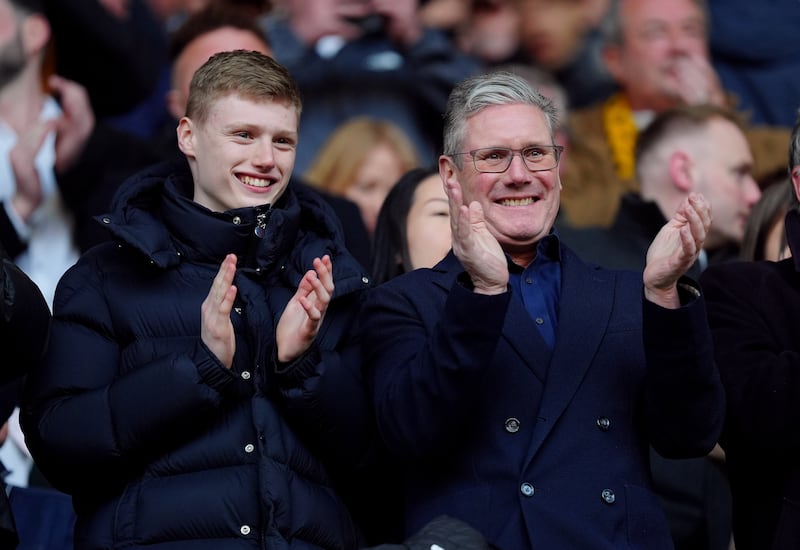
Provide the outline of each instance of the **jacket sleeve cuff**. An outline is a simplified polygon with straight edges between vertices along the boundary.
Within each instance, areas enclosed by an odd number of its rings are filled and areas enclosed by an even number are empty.
[[[297,387],[302,385],[304,381],[316,374],[317,370],[317,366],[321,361],[321,354],[316,344],[312,344],[310,348],[298,358],[292,361],[284,363],[279,361],[277,357],[277,347],[273,351],[272,358],[273,370],[278,377],[279,384],[284,388]]]
[[[201,340],[194,353],[194,359],[200,376],[207,385],[215,389],[221,393],[225,392],[237,378],[235,374],[229,369],[225,368],[222,364]]]

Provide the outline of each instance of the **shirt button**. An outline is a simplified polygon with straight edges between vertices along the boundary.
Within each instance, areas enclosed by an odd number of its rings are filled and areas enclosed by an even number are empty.
[[[614,503],[616,498],[615,495],[614,491],[610,489],[605,489],[601,492],[601,496],[602,500],[608,504],[612,504]]]
[[[511,433],[515,433],[519,431],[520,427],[520,423],[518,419],[512,417],[505,420],[505,428],[507,432]]]
[[[525,482],[521,484],[520,489],[521,493],[526,497],[530,497],[534,495],[535,491],[534,487],[529,483]]]
[[[535,320],[536,324],[540,325],[544,324],[544,319],[540,317],[537,317]]]
[[[245,380],[249,380],[251,377],[251,375],[249,371],[243,371],[241,374],[241,378]]]
[[[525,282],[527,284],[532,284],[533,281],[532,280],[530,277],[526,277]]]
[[[602,431],[607,431],[610,429],[611,423],[610,419],[606,417],[599,417],[596,421],[596,426]]]
[[[248,444],[245,445],[244,449],[246,453],[251,453],[253,452],[255,448],[253,444],[248,443]]]
[[[246,525],[242,525],[240,528],[240,533],[245,536],[250,534],[251,530],[250,526]]]

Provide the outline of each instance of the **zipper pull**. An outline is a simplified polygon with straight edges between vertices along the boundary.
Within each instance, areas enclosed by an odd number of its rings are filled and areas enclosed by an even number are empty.
[[[267,217],[268,213],[259,213],[256,218],[256,226],[254,230],[255,235],[259,238],[263,238],[266,233],[266,229]]]

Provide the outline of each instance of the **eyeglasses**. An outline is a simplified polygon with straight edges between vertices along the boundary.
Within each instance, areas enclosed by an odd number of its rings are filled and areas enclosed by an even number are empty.
[[[557,145],[539,145],[518,149],[499,147],[493,147],[477,149],[467,152],[454,153],[450,156],[463,155],[471,155],[476,171],[484,173],[501,173],[507,171],[511,164],[514,155],[519,154],[528,170],[534,172],[551,170],[557,167],[562,152],[565,147]]]

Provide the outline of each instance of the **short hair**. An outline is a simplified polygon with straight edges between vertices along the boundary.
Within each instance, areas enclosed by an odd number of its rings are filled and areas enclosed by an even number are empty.
[[[599,26],[602,42],[604,46],[618,46],[622,45],[623,39],[623,25],[621,11],[621,4],[622,0],[610,0]],[[707,0],[691,0],[700,8],[707,26],[709,19],[709,13]]]
[[[302,110],[301,96],[297,85],[285,67],[270,57],[259,52],[242,50],[219,52],[212,56],[196,71],[191,80],[186,110],[186,116],[200,123],[205,122],[213,102],[226,95],[237,95],[247,100],[285,102],[295,107],[299,116]]]
[[[253,17],[252,13],[241,7],[233,6],[219,2],[211,2],[208,6],[188,16],[178,28],[170,35],[169,44],[169,59],[173,62],[177,59],[190,43],[202,36],[219,29],[228,27],[252,33],[258,39],[264,42],[265,46],[269,47],[270,43],[267,35],[258,23],[258,18]]]
[[[501,70],[474,75],[456,85],[449,96],[444,117],[444,129],[443,140],[444,154],[451,155],[460,152],[465,136],[467,119],[490,106],[517,104],[521,103],[533,106],[541,110],[545,117],[551,140],[558,125],[557,112],[551,100],[532,88],[526,79],[516,74]],[[454,163],[461,169],[462,163],[461,156],[454,156]]]
[[[373,283],[377,285],[413,269],[409,251],[407,233],[407,219],[413,203],[414,194],[422,181],[432,176],[438,176],[438,169],[429,167],[416,167],[403,174],[386,196],[379,212],[373,237],[372,250],[372,269]]]
[[[797,113],[796,121],[791,134],[788,152],[788,169],[790,174],[794,166],[800,165],[800,108]]]
[[[744,133],[745,129],[744,119],[740,114],[728,108],[709,104],[683,105],[669,109],[658,114],[654,120],[639,134],[636,141],[635,154],[637,173],[641,178],[640,170],[646,163],[651,153],[657,149],[662,143],[675,137],[689,135],[705,129],[710,121],[716,119],[722,119],[730,121]]]

